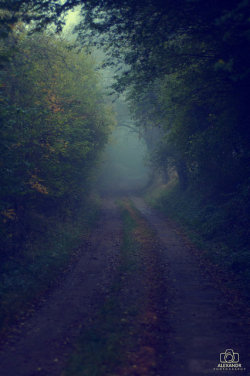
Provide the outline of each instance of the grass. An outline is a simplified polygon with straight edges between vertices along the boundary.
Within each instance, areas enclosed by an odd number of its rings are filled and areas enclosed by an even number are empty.
[[[247,298],[250,296],[249,286],[250,278],[249,228],[249,209],[248,192],[246,187],[241,188],[238,192],[233,195],[210,196],[206,195],[199,190],[192,187],[185,191],[181,191],[177,183],[170,182],[170,184],[147,195],[146,200],[153,206],[160,211],[166,216],[174,220],[182,226],[189,237],[199,248],[203,249],[203,256],[226,271],[234,274],[236,280],[238,281],[239,287]]]

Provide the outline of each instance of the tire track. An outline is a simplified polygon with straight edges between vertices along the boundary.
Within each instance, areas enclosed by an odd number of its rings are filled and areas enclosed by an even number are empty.
[[[191,253],[177,228],[168,221],[161,219],[157,213],[146,205],[141,198],[133,197],[132,200],[134,204],[155,230],[161,242],[165,248],[165,256],[170,268],[169,275],[172,294],[168,309],[168,321],[170,330],[168,336],[169,351],[166,360],[168,364],[168,373],[160,376],[187,376],[218,375],[219,370],[214,370],[220,361],[220,353],[225,353],[225,349],[232,349],[239,354],[243,370],[226,370],[231,376],[241,374],[250,375],[249,342],[249,334],[248,329],[237,316],[225,309],[226,303],[222,292],[216,289],[212,280],[202,272],[196,258]]]

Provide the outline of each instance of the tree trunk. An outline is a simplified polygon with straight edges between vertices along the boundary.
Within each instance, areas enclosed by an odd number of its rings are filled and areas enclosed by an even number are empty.
[[[188,184],[188,179],[186,163],[183,161],[179,161],[176,165],[176,169],[178,174],[179,180],[180,189],[183,190],[185,190],[187,188]]]

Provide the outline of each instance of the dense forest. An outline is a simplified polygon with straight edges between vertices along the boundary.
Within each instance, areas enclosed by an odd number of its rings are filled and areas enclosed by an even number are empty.
[[[1,181],[0,200],[0,273],[1,327],[5,328],[27,301],[42,293],[69,261],[72,250],[94,219],[97,210],[92,199],[95,179],[105,147],[117,122],[112,101],[121,96],[129,108],[132,120],[127,129],[144,140],[147,149],[149,176],[142,191],[149,203],[166,215],[181,223],[189,235],[205,252],[205,257],[234,277],[245,295],[249,298],[250,266],[249,242],[250,204],[249,195],[250,141],[250,0],[160,0],[128,1],[67,0],[63,1],[3,0],[0,4],[0,123],[0,177]],[[67,14],[75,10],[78,15],[74,33],[68,38],[62,33]],[[104,89],[101,72],[107,68],[113,75],[108,89]],[[101,64],[90,53],[100,50],[103,57]],[[109,174],[107,165],[102,177],[107,187]],[[102,185],[100,174],[98,184]]]

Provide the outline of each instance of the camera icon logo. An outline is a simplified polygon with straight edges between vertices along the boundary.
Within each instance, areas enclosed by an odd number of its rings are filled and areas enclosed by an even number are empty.
[[[232,350],[234,349],[228,349],[224,352],[226,353],[220,353],[220,362],[223,363],[238,363],[239,361],[239,353],[236,353]]]

